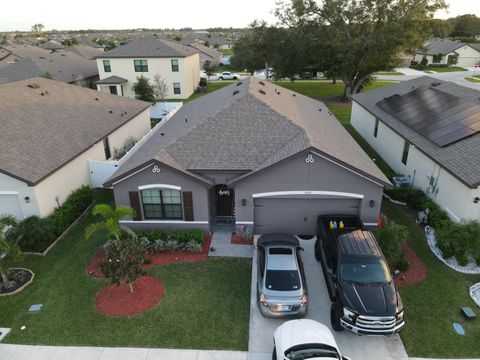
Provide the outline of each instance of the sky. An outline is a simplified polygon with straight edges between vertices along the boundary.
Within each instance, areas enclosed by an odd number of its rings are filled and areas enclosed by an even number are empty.
[[[114,1],[110,0],[78,0],[74,2],[70,0],[30,0],[14,1],[2,1],[0,16],[0,31],[29,31],[33,24],[40,23],[44,25],[46,30],[115,29],[154,28],[175,28],[190,27],[196,29],[201,29],[215,27],[245,27],[256,19],[262,19],[272,23],[276,22],[273,13],[277,0],[169,0]],[[480,16],[480,7],[477,0],[446,0],[451,3],[449,13],[441,12],[435,17],[444,18],[470,13]]]

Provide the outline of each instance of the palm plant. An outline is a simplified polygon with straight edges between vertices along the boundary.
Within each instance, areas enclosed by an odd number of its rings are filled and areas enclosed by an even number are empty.
[[[8,267],[11,263],[20,259],[21,258],[21,254],[20,250],[17,245],[13,242],[7,239],[7,232],[18,223],[13,216],[2,216],[0,219],[0,275],[1,283],[0,290],[8,287]]]
[[[129,231],[120,225],[119,221],[128,217],[134,217],[135,213],[133,209],[129,207],[121,206],[113,209],[110,205],[104,204],[99,204],[94,207],[92,212],[95,216],[100,215],[104,220],[103,222],[95,223],[88,226],[85,231],[85,237],[88,239],[96,232],[100,230],[106,230],[110,238],[114,238],[119,240],[123,229]]]

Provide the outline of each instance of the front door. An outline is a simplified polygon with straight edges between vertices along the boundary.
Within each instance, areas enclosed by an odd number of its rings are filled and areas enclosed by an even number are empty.
[[[221,217],[233,217],[233,204],[234,194],[232,189],[230,189],[225,185],[215,185],[215,190],[216,216]]]

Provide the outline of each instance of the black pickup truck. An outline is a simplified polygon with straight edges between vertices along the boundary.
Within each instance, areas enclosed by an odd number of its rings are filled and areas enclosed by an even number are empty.
[[[400,331],[404,325],[404,315],[403,304],[394,284],[389,268],[373,234],[366,230],[358,217],[349,215],[327,215],[318,217],[317,226],[317,239],[315,245],[315,257],[321,263],[331,301],[331,319],[333,330],[338,331],[345,329],[357,334],[370,335],[391,335]]]

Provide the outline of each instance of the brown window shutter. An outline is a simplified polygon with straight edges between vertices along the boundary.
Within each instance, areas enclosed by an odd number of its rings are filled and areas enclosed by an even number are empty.
[[[193,205],[192,192],[183,192],[183,198],[184,216],[184,220],[187,221],[193,221]]]
[[[137,191],[132,191],[130,192],[129,193],[130,203],[131,209],[132,207],[135,212],[135,215],[133,219],[134,220],[138,221],[141,220],[141,210],[140,206],[139,195]]]

